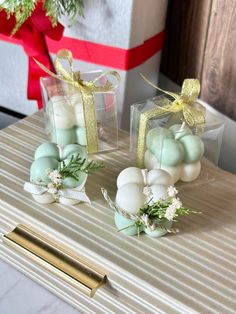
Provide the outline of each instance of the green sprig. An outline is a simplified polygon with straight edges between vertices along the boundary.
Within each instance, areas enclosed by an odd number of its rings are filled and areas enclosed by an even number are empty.
[[[144,214],[148,215],[149,219],[161,219],[165,218],[166,211],[168,207],[172,204],[172,201],[162,202],[164,201],[159,201],[152,204],[149,203],[144,205],[141,209],[140,207],[140,215]],[[181,206],[181,207],[176,209],[174,216],[174,218],[177,218],[179,216],[188,215],[192,213],[196,214],[201,212],[192,210],[188,208]]]
[[[83,172],[87,174],[95,171],[99,169],[104,168],[104,164],[102,163],[98,164],[93,161],[88,162],[86,158],[82,158],[79,153],[75,155],[72,155],[70,160],[66,165],[65,161],[62,161],[59,166],[59,172],[62,178],[69,177],[71,177],[78,181],[81,172]]]
[[[60,17],[64,14],[69,16],[72,22],[73,22],[78,15],[84,17],[84,0],[48,0],[44,1],[24,0],[5,0],[0,6],[0,11],[5,10],[10,18],[11,14],[15,14],[16,24],[12,32],[13,36],[17,32],[22,25],[32,14],[38,2],[44,2],[43,7],[45,10],[46,15],[50,17],[53,26],[56,26]]]

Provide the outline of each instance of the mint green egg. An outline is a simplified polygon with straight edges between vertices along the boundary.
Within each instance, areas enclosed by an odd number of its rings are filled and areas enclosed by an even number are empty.
[[[157,227],[156,229],[152,230],[148,228],[144,228],[144,231],[148,236],[153,237],[160,237],[164,235],[168,232],[166,229],[170,229],[172,226],[172,221],[171,221],[166,220],[161,223],[163,227]]]
[[[193,134],[192,133],[191,129],[186,125],[185,124],[183,128],[182,125],[183,124],[174,124],[176,125],[172,125],[169,129],[173,134],[175,139],[178,140],[184,136],[189,135]]]
[[[63,159],[71,158],[72,155],[75,155],[80,154],[83,159],[86,158],[87,160],[87,153],[86,148],[81,146],[77,144],[70,144],[66,146],[65,146],[63,150]]]
[[[199,160],[200,160],[204,153],[204,144],[200,137],[196,135],[187,135],[180,139],[181,144],[182,143],[184,150],[184,162],[187,163],[195,163]]]
[[[71,177],[66,177],[66,178],[62,180],[62,184],[63,188],[75,188],[79,186],[83,183],[86,178],[87,174],[83,172],[80,172],[79,176],[79,180],[77,180]]]
[[[173,167],[178,165],[183,161],[184,157],[184,149],[181,143],[178,141],[174,139],[170,138],[167,138],[163,140],[161,145],[159,146],[156,145],[154,152],[154,154],[158,160],[161,165],[169,166]]]
[[[35,160],[42,157],[51,157],[56,159],[59,160],[59,151],[57,145],[53,143],[43,143],[36,149],[34,157],[35,157]]]
[[[134,221],[130,219],[125,218],[124,216],[117,212],[116,212],[114,216],[114,218],[115,224],[118,230],[121,230],[122,231],[119,231],[126,235],[132,236],[138,234],[138,228],[135,224],[134,226]],[[140,228],[140,232],[143,231],[143,228]],[[125,229],[123,229],[124,227]]]
[[[153,153],[157,148],[160,149],[162,142],[165,138],[173,138],[173,135],[171,131],[165,128],[159,127],[149,130],[149,131],[147,134],[146,141],[146,145],[149,150]]]
[[[79,145],[86,146],[87,144],[86,129],[83,127],[75,127],[76,141]]]
[[[76,142],[76,138],[74,129],[72,128],[70,129],[54,129],[52,133],[52,142],[53,142],[59,145],[65,145],[72,144]]]
[[[56,158],[48,157],[41,157],[37,159],[31,164],[30,173],[30,181],[33,183],[39,184],[46,185],[50,182],[47,172],[49,171],[47,170],[53,170],[58,169],[58,160],[54,159]]]

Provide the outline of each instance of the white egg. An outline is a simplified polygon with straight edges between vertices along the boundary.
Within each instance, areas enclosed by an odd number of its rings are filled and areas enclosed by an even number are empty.
[[[152,199],[155,202],[160,201],[158,200],[162,199],[164,200],[168,198],[167,188],[168,186],[160,184],[155,184],[150,187],[152,191],[153,196]]]
[[[63,97],[61,96],[54,96],[51,101],[51,104],[52,108],[50,112],[50,118],[52,126],[56,128],[62,129],[66,129],[71,128],[75,125],[75,121],[73,115],[72,108],[64,97],[59,101],[59,100],[53,101],[53,98],[58,97]]]
[[[142,170],[136,167],[128,167],[130,168],[125,168],[125,169],[121,171],[117,178],[117,185],[118,189],[127,184],[128,183],[135,183],[143,185],[144,183],[143,176],[141,171]]]
[[[166,171],[162,169],[153,169],[149,171],[147,175],[147,184],[150,186],[156,184],[160,184],[168,186],[173,185],[173,180],[170,174]]]
[[[79,203],[81,201],[79,201],[75,199],[66,198],[62,196],[60,196],[59,201],[61,204],[66,205],[74,205]]]
[[[138,184],[130,183],[128,183],[120,188],[117,192],[116,197],[116,202],[119,207],[125,210],[130,213],[134,214],[138,212],[140,208],[144,205],[145,201],[145,195],[141,192],[143,192],[143,187]]]
[[[180,176],[180,180],[186,182],[190,182],[194,180],[199,176],[201,169],[201,163],[199,160],[197,163],[187,164],[183,164],[181,178]]]
[[[159,164],[155,156],[156,155],[154,155],[148,150],[146,150],[144,157],[144,165],[146,169],[155,169],[159,168]]]
[[[174,183],[175,183],[180,180],[182,172],[182,164],[174,167],[171,167],[163,165],[162,164],[160,168],[166,171],[171,175],[173,182]]]
[[[55,200],[51,194],[49,193],[45,193],[40,195],[32,194],[32,196],[38,203],[45,204],[49,204],[54,202]]]
[[[80,93],[77,93],[70,96],[70,103],[73,108],[75,108],[75,106],[79,104],[80,105],[82,105],[82,98]]]
[[[75,122],[77,126],[85,127],[83,126],[85,126],[84,113],[83,109],[83,105],[82,103],[78,103],[74,106]]]

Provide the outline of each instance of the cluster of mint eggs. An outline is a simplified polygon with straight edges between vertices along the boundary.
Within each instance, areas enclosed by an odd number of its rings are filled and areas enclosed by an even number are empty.
[[[175,183],[179,180],[189,182],[195,180],[199,175],[201,167],[200,160],[204,153],[204,143],[198,135],[194,135],[191,129],[187,125],[175,124],[168,128],[158,127],[152,129],[147,133],[146,142],[147,150],[145,153],[144,163],[146,168],[150,169],[155,168],[161,168],[169,172],[172,176]]]
[[[50,100],[46,109],[47,114],[50,122],[51,141],[59,145],[66,145],[76,143],[83,146],[87,145],[86,131],[83,110],[83,106],[81,96],[80,94],[75,94],[68,96],[53,96]]]
[[[71,160],[72,156],[80,155],[83,159],[87,159],[87,153],[84,147],[76,144],[70,144],[61,149],[54,143],[43,143],[35,150],[34,160],[31,165],[30,170],[30,179],[31,183],[38,185],[47,186],[50,181],[49,175],[49,171],[58,170],[60,163],[64,162],[66,165]],[[79,176],[79,181],[71,177],[67,177],[62,180],[62,188],[74,188],[78,186],[85,180],[86,174],[82,171]]]

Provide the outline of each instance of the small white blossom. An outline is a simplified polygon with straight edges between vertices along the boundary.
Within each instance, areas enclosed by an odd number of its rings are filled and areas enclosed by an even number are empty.
[[[54,187],[54,185],[51,181],[49,184],[48,182],[48,187],[49,189],[53,189]]]
[[[153,203],[151,202],[153,197],[153,195],[152,191],[150,187],[146,186],[145,188],[144,186],[143,193],[146,197],[146,203],[151,204]]]
[[[181,208],[182,207],[182,203],[179,198],[173,198],[172,201],[172,205],[177,209]]]
[[[55,184],[61,184],[62,182],[61,176],[58,170],[54,170],[52,171],[48,174],[48,175],[51,181]]]
[[[140,218],[141,218],[141,221],[146,227],[149,223],[149,218],[147,214],[143,214]]]
[[[166,212],[164,217],[166,218],[166,219],[170,221],[173,220],[176,210],[176,207],[172,204],[171,204],[167,207]]]
[[[173,186],[169,186],[167,189],[167,192],[170,197],[174,197],[178,194],[178,190]]]

